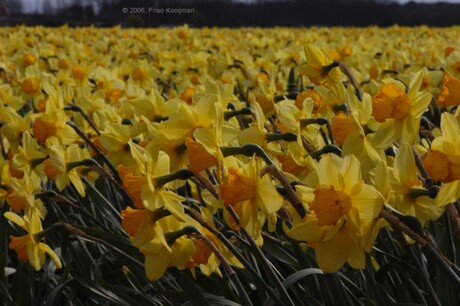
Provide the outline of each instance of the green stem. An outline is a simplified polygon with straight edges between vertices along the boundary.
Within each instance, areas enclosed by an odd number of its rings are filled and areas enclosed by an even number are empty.
[[[70,110],[75,112],[79,112],[82,116],[99,136],[100,134],[100,133],[95,124],[92,120],[79,106],[75,104],[71,104],[64,107],[64,110]]]
[[[321,155],[329,153],[333,153],[339,156],[341,156],[341,149],[335,145],[330,144],[325,146],[319,150],[309,153],[308,155],[315,159],[318,159]]]
[[[30,163],[31,168],[34,168],[39,165],[43,162],[49,157],[47,156],[45,157],[31,160]]]
[[[264,150],[259,146],[255,144],[248,144],[241,147],[222,147],[220,148],[223,155],[225,157],[233,155],[244,155],[250,157],[251,157],[255,154],[260,157],[264,160],[266,164],[270,165],[274,163],[273,162]]]
[[[289,132],[281,134],[282,133],[274,133],[266,134],[265,139],[266,137],[267,142],[277,141],[282,140],[290,142],[295,141],[297,141],[297,135],[293,133]]]
[[[189,170],[185,169],[183,169],[174,173],[154,178],[155,182],[155,187],[160,187],[172,181],[177,180],[186,180],[194,176],[193,172]]]
[[[242,115],[253,115],[254,117],[254,111],[250,108],[246,107],[239,110],[229,111],[224,112],[224,120],[228,121],[230,119],[235,116]]]
[[[270,165],[261,170],[261,175],[269,173],[279,181],[283,187],[286,193],[285,197],[293,206],[296,210],[300,217],[302,218],[306,215],[306,211],[301,201],[297,196],[292,186],[287,178],[282,171],[281,171],[274,165]]]
[[[346,65],[342,62],[338,62],[338,65],[343,73],[346,75],[350,82],[353,87],[354,87],[355,93],[360,102],[361,100],[362,102],[362,95],[360,91],[357,83],[356,80],[347,65]]]
[[[300,126],[302,128],[312,124],[325,125],[329,122],[327,118],[303,118],[299,120]]]
[[[396,217],[394,216],[388,211],[384,209],[381,211],[379,216],[389,222],[392,228],[396,231],[402,232],[407,235],[420,245],[423,252],[427,258],[429,260],[435,263],[441,271],[448,279],[452,285],[456,288],[460,288],[460,278],[455,271],[457,271],[458,267],[448,261],[426,238],[420,235],[409,227]]]

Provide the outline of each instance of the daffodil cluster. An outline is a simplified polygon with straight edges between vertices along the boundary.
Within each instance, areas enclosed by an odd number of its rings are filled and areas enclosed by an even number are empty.
[[[107,29],[61,27],[56,29],[16,27],[0,29],[0,63],[1,199],[11,208],[4,215],[22,236],[11,236],[10,248],[15,250],[19,260],[28,262],[39,271],[48,253],[57,269],[62,266],[57,253],[46,242],[47,207],[41,200],[50,191],[66,197],[85,198],[89,187],[94,188],[102,177],[109,178],[120,187],[124,205],[120,211],[122,225],[127,235],[144,256],[146,276],[151,280],[158,280],[169,267],[193,270],[199,268],[203,274],[220,273],[221,259],[240,269],[244,266],[216,234],[219,230],[243,231],[261,247],[264,243],[264,232],[305,242],[314,249],[318,266],[326,272],[336,272],[346,263],[357,269],[365,268],[365,253],[371,252],[380,229],[389,225],[381,219],[381,210],[414,217],[424,226],[440,217],[446,207],[460,199],[460,47],[454,30],[403,27],[356,29],[267,29],[221,30],[180,28],[139,30],[115,28]]]

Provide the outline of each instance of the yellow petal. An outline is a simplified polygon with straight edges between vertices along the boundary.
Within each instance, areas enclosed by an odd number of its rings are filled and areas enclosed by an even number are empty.
[[[157,177],[160,176],[164,176],[170,174],[170,159],[168,154],[163,151],[159,151],[158,153],[158,157],[157,161],[154,166],[153,175]]]
[[[238,138],[240,145],[244,145],[252,143],[252,144],[256,144],[260,146],[262,146],[266,143],[265,136],[264,132],[259,129],[258,127],[253,125],[241,132]]]
[[[403,122],[398,122],[396,126],[394,127],[396,130],[398,137],[397,137],[400,141],[401,143],[405,143],[414,144],[417,142],[420,125],[420,118],[415,118],[409,117],[402,121]]]
[[[359,212],[360,219],[372,219],[376,217],[380,212],[383,206],[384,200],[381,195],[374,186],[363,184],[360,193],[356,195],[352,195],[351,198],[353,206],[357,208]]]
[[[313,217],[307,216],[305,220],[300,222],[296,224],[290,229],[285,229],[286,234],[290,237],[296,240],[301,241],[312,241],[317,242],[322,240],[325,234],[325,227],[318,225],[318,219]]]
[[[62,264],[58,256],[47,244],[43,243],[39,243],[38,246],[41,250],[49,255],[54,264],[58,269],[62,268]]]
[[[261,210],[267,214],[271,214],[277,211],[282,207],[283,201],[282,197],[279,194],[273,185],[270,178],[266,174],[259,182],[257,186],[257,194]]]
[[[380,127],[376,133],[373,138],[373,143],[376,148],[385,148],[392,144],[396,139],[396,131],[397,131],[395,126],[396,122],[396,120],[392,119],[387,119],[385,122],[380,125]]]
[[[83,183],[80,177],[76,171],[73,170],[68,173],[68,175],[69,179],[72,183],[76,189],[80,196],[84,197],[85,195],[85,188]]]
[[[335,154],[327,154],[321,158],[320,163],[319,161],[318,171],[319,183],[323,185],[332,186],[340,186],[338,175],[339,170],[341,167],[343,160]]]
[[[4,215],[4,217],[14,223],[19,226],[26,231],[29,232],[29,226],[26,222],[25,220],[15,213],[11,212],[5,212]]]
[[[347,261],[353,269],[365,269],[365,256],[364,251],[357,247],[351,247],[348,256]]]
[[[414,205],[415,211],[416,216],[421,220],[423,226],[424,221],[432,220],[436,220],[441,216],[444,211],[441,207],[436,206],[436,200],[432,199],[427,196],[421,196],[416,199],[416,204]]]
[[[401,146],[397,152],[394,163],[394,165],[399,176],[399,179],[402,184],[407,187],[412,187],[418,185],[419,182],[418,177],[418,171],[415,163],[415,159],[410,145],[406,143]]]
[[[349,257],[350,249],[356,245],[351,238],[347,234],[345,229],[341,229],[343,230],[338,231],[335,236],[331,239],[327,241],[322,241],[317,243],[315,251],[316,255],[316,259],[319,266],[325,273],[333,273],[338,271],[345,263]]]
[[[460,154],[460,131],[458,123],[455,117],[451,114],[447,112],[443,112],[441,116],[441,129],[443,134],[442,139],[446,142],[444,143],[445,153],[456,155],[454,154]]]
[[[39,249],[35,243],[31,240],[27,243],[27,251],[28,263],[37,271],[39,271],[45,259],[45,255],[44,252]]]
[[[354,186],[362,182],[361,175],[360,163],[357,158],[353,155],[349,155],[343,158],[343,162],[338,177],[340,184],[341,189],[347,193],[351,194],[351,191]]]
[[[195,130],[193,135],[194,135],[195,140],[203,146],[209,154],[213,155],[216,153],[216,149],[218,145],[217,141],[219,140],[211,129],[208,129],[200,128]]]
[[[167,191],[160,191],[160,197],[159,195],[160,202],[160,206],[162,202],[163,203],[165,208],[174,215],[177,219],[178,220],[182,222],[185,222],[185,215],[183,206],[181,202],[184,198],[180,196],[173,192]]]
[[[66,163],[65,152],[62,146],[58,145],[52,145],[50,148],[50,158],[54,167],[60,172],[65,172],[66,170]]]
[[[132,156],[136,162],[140,169],[142,169],[144,173],[148,170],[146,168],[145,170],[145,165],[148,161],[150,159],[150,154],[143,148],[130,140],[128,143],[130,147],[130,151]]]
[[[165,251],[161,252],[155,253],[147,253],[145,256],[145,270],[147,278],[151,281],[158,280],[165,272],[169,264],[170,260],[170,253]]]
[[[423,70],[419,70],[410,81],[408,94],[407,94],[410,100],[414,99],[417,92],[419,91],[423,81],[423,75],[424,71]]]
[[[431,94],[426,92],[422,93],[420,92],[416,94],[412,103],[410,112],[411,116],[416,117],[420,117],[428,108],[431,102],[432,98]]]
[[[30,214],[30,219],[29,232],[30,234],[34,234],[42,231],[43,230],[40,218],[38,212],[34,210],[32,210]]]
[[[460,180],[459,180],[448,183],[443,183],[435,199],[436,201],[436,205],[439,207],[443,207],[448,204],[455,202],[456,200],[460,198]]]

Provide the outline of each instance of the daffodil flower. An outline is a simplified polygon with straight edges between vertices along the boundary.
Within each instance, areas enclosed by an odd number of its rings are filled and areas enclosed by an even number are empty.
[[[218,192],[221,199],[215,199],[207,190],[202,193],[205,200],[211,205],[215,207],[223,208],[227,205],[232,205],[240,218],[240,222],[237,226],[227,211],[224,211],[224,216],[229,224],[234,228],[238,226],[245,228],[256,240],[260,235],[262,226],[267,216],[271,215],[278,211],[283,205],[283,200],[276,190],[270,177],[266,175],[260,177],[260,172],[262,168],[262,161],[258,158],[254,156],[245,165],[233,157],[226,157],[224,160],[224,169]]]
[[[364,254],[365,244],[362,221],[370,221],[376,218],[383,206],[384,200],[375,187],[367,184],[362,180],[359,161],[353,156],[347,156],[343,159],[329,153],[320,160],[318,168],[318,184],[313,188],[305,188],[303,199],[308,201],[309,213],[291,228],[286,230],[287,234],[292,238],[302,241],[309,241],[314,243],[317,261],[321,269],[328,273],[336,272],[347,262],[354,268],[364,269],[365,263],[365,258]]]
[[[188,138],[185,143],[189,156],[189,163],[188,167],[192,172],[197,173],[214,165],[222,165],[223,157],[220,147],[228,144],[237,138],[239,131],[232,125],[224,120],[224,115],[222,107],[220,103],[216,102],[214,106],[215,111],[213,123],[210,128],[197,128],[193,133],[195,140]]]
[[[428,92],[419,92],[423,79],[423,69],[415,74],[410,83],[407,94],[402,84],[395,82],[390,82],[382,87],[377,95],[373,97],[372,106],[373,110],[372,114],[377,121],[382,123],[375,135],[373,139],[374,145],[379,148],[385,148],[397,141],[404,143],[414,144],[417,142],[421,115],[425,112],[429,105],[432,97]]]
[[[67,124],[68,118],[63,109],[58,108],[55,103],[50,100],[46,101],[46,107],[45,112],[35,118],[32,129],[34,136],[38,140],[40,144],[45,144],[46,140],[54,136],[58,138],[60,142],[67,145],[75,142],[79,138],[75,131]]]
[[[436,206],[435,200],[429,197],[418,176],[419,175],[412,150],[409,144],[404,144],[397,151],[392,172],[390,169],[390,182],[391,188],[395,194],[393,206],[400,212],[403,214],[415,216],[424,224],[429,220],[435,220],[439,218],[443,211],[443,210]]]
[[[441,116],[441,125],[442,135],[435,138],[428,153],[424,158],[423,162],[426,169],[433,180],[442,183],[438,194],[436,198],[437,205],[441,207],[454,202],[460,197],[460,129],[457,119],[450,113],[444,112]]]
[[[46,158],[46,155],[40,151],[40,147],[35,140],[28,131],[23,133],[22,140],[22,145],[19,149],[19,152],[13,156],[13,167],[24,172],[30,179],[33,185],[39,188],[41,182],[41,178],[44,174],[43,170],[44,166],[43,162]]]
[[[4,138],[2,144],[6,150],[11,149],[13,153],[17,152],[20,145],[21,134],[30,130],[31,119],[32,117],[32,113],[29,113],[23,117],[16,112],[13,108],[0,105],[0,120],[5,124],[1,127],[1,131]]]
[[[353,91],[353,87],[349,87],[347,91],[346,100],[350,110],[350,116],[344,118],[338,119],[338,125],[333,124],[335,116],[332,120],[332,129],[334,136],[339,135],[342,140],[335,138],[342,146],[342,156],[353,155],[357,157],[361,165],[361,173],[364,179],[368,179],[371,171],[385,157],[383,149],[378,149],[373,146],[372,141],[373,134],[366,135],[364,128],[365,126],[370,130],[376,129],[376,123],[371,114],[372,110],[371,103],[371,98],[369,94],[364,93],[361,101],[359,101]],[[345,128],[340,128],[345,124]]]
[[[249,127],[243,130],[238,137],[239,145],[252,144],[256,144],[260,146],[264,149],[269,152],[275,152],[280,153],[281,149],[278,142],[268,142],[266,137],[268,133],[265,128],[266,119],[263,111],[259,103],[255,102],[251,106],[255,115],[255,123]]]
[[[453,77],[448,73],[445,73],[442,79],[441,87],[440,92],[437,98],[437,103],[443,107],[447,107],[456,105],[460,105],[460,80]]]
[[[145,131],[146,127],[143,122],[139,122],[132,125],[124,125],[120,123],[110,123],[106,125],[104,130],[101,132],[100,141],[102,145],[107,151],[107,157],[113,165],[134,166],[135,162],[132,157],[128,143],[130,140],[138,136]]]
[[[340,82],[341,76],[342,76],[340,70],[337,65],[334,65],[334,61],[330,59],[328,55],[325,51],[318,48],[312,44],[306,44],[305,46],[306,64],[302,65],[299,70],[299,74],[308,76],[311,81],[317,85],[322,84],[330,84]]]
[[[183,232],[184,228],[183,223],[178,221],[175,217],[167,216],[158,221],[154,228],[155,229],[151,234],[150,239],[139,248],[145,257],[145,270],[147,278],[153,281],[159,279],[165,272],[168,267],[173,266],[179,269],[185,269],[190,261],[192,256],[196,250],[194,242],[189,238],[185,236],[186,232]],[[189,218],[187,224],[191,221]]]
[[[22,218],[17,214],[10,212],[6,212],[4,215],[7,219],[19,226],[27,232],[27,234],[19,237],[11,236],[11,241],[9,245],[10,248],[16,251],[19,260],[29,263],[35,270],[39,271],[45,262],[45,254],[48,254],[56,267],[61,269],[62,265],[61,262],[57,254],[46,244],[40,241],[39,235],[43,230],[39,215],[35,210],[31,210],[29,215],[26,215]]]
[[[155,162],[148,151],[131,141],[129,143],[133,157],[145,178],[145,182],[141,185],[141,198],[145,209],[152,211],[157,209],[164,208],[171,212],[178,220],[185,221],[184,209],[181,202],[184,198],[168,188],[168,183],[159,186],[158,178],[165,176],[170,174],[170,161],[169,157],[165,152],[160,151]]]
[[[89,158],[89,154],[85,154],[83,150],[79,148],[77,144],[72,144],[68,147],[64,147],[59,143],[55,137],[53,137],[47,141],[47,145],[49,152],[50,159],[45,161],[45,165],[44,170],[47,175],[53,179],[57,187],[60,191],[67,187],[71,182],[81,196],[85,196],[85,188],[78,172],[78,168],[82,166],[82,164],[76,167],[72,166],[82,162],[85,158]]]

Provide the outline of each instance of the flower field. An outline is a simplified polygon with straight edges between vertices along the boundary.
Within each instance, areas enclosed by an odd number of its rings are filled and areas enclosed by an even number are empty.
[[[292,28],[192,29],[185,26],[174,28],[138,29],[59,28],[27,27],[0,28],[0,285],[0,300],[5,305],[267,305],[460,305],[460,218],[460,28],[399,27],[381,28]]]

